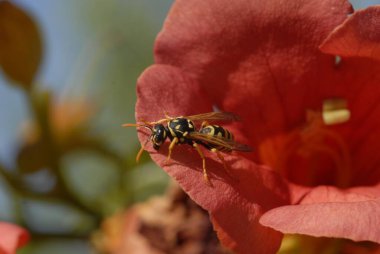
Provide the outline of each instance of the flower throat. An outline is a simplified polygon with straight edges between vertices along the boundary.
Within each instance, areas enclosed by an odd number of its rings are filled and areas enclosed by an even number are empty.
[[[336,98],[323,101],[323,111],[315,111],[307,110],[306,115],[306,123],[302,126],[295,129],[289,132],[271,137],[263,141],[259,146],[259,152],[261,163],[265,164],[278,171],[293,183],[309,186],[324,185],[332,185],[344,188],[350,186],[352,181],[351,158],[349,150],[345,141],[339,133],[333,126],[345,123],[349,120],[350,114],[345,100]]]

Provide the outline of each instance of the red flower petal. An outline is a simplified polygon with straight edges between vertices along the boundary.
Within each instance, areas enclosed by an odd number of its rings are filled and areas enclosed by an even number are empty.
[[[4,222],[0,222],[0,253],[3,254],[14,254],[18,248],[24,245],[28,242],[29,238],[29,235],[27,231],[19,226]]]
[[[252,247],[258,253],[274,253],[278,248],[281,241],[282,235],[275,231],[262,226],[258,222],[261,215],[269,209],[288,203],[287,186],[276,173],[266,168],[259,167],[250,161],[240,156],[227,155],[226,159],[234,179],[226,174],[221,163],[211,154],[205,151],[207,158],[206,164],[213,187],[206,184],[201,173],[201,159],[195,150],[187,145],[178,145],[173,152],[172,162],[168,165],[165,164],[168,147],[166,143],[157,154],[149,144],[147,148],[153,160],[178,181],[181,186],[190,196],[194,200],[210,213],[216,230],[224,245],[241,253],[252,253]],[[211,105],[202,94],[197,83],[182,73],[180,69],[174,67],[161,65],[154,65],[143,73],[138,82],[138,99],[136,109],[136,119],[157,120],[163,117],[163,109],[170,109],[169,115],[184,115],[211,111]],[[145,133],[139,133],[140,142],[144,143],[148,137]]]
[[[250,126],[245,131],[254,146],[260,143],[265,137],[294,125],[303,119],[306,106],[318,107],[321,99],[315,96],[321,75],[326,67],[330,69],[334,60],[331,56],[322,55],[317,48],[330,32],[346,18],[348,13],[352,11],[350,4],[344,0],[261,1],[245,0],[235,0],[232,5],[231,0],[177,0],[174,5],[157,40],[155,48],[156,62],[180,67],[187,74],[195,78],[212,102],[222,109],[240,113],[245,124]]]
[[[294,233],[305,234],[315,236],[339,237],[348,238],[357,241],[372,241],[380,243],[380,212],[380,184],[376,187],[368,187],[354,188],[343,191],[333,187],[319,187],[315,188],[302,200],[301,204],[276,208],[264,214],[259,222],[266,226],[271,227],[284,233]]]
[[[357,11],[333,31],[320,47],[323,52],[338,55],[345,57],[366,57],[378,60],[380,60],[380,48],[378,47],[380,40],[380,32],[379,28],[380,20],[380,6],[374,6],[366,9]]]
[[[248,0],[237,0],[232,4],[227,0],[176,0],[156,43],[156,60],[159,64],[145,71],[138,83],[137,117],[153,121],[162,118],[165,109],[172,115],[185,115],[211,111],[212,106],[239,114],[243,120],[243,126],[232,126],[232,131],[240,137],[248,138],[251,146],[256,147],[279,134],[286,134],[292,131],[298,131],[304,127],[306,109],[320,110],[323,99],[337,97],[346,99],[352,116],[348,124],[328,128],[340,135],[340,146],[333,147],[346,155],[340,173],[347,169],[349,176],[344,186],[376,184],[380,178],[377,153],[380,142],[376,133],[380,123],[378,104],[380,75],[379,68],[367,59],[344,58],[341,64],[335,65],[335,57],[321,53],[318,48],[335,27],[343,22],[351,11],[349,3],[343,0],[256,1]],[[215,227],[224,244],[238,252],[251,253],[253,248],[258,252],[274,252],[278,246],[281,235],[257,223],[263,213],[262,223],[284,232],[295,232],[321,236],[331,236],[378,241],[376,229],[366,221],[372,216],[377,224],[379,219],[378,190],[373,188],[353,188],[343,191],[330,187],[313,188],[289,185],[275,173],[257,165],[241,156],[225,156],[239,182],[234,181],[225,174],[215,156],[206,152],[208,169],[215,188],[208,187],[203,181],[200,169],[201,161],[197,153],[189,146],[180,146],[174,150],[173,164],[164,166],[167,145],[158,154],[149,147],[152,158],[180,183],[182,187],[198,203],[210,212]],[[323,176],[334,173],[323,165],[310,171],[324,169],[316,184],[327,184]],[[334,45],[334,36],[340,33],[338,27],[322,47],[325,51],[329,44]],[[304,168],[296,162],[290,173],[297,174]],[[354,24],[355,17],[366,16],[360,13],[349,18],[345,24]],[[140,133],[140,140],[145,141],[148,135]],[[256,162],[260,159],[257,153],[252,153]],[[276,207],[289,204],[298,204],[293,206]],[[325,158],[328,163],[335,162]],[[333,177],[329,183],[334,184]],[[359,218],[360,212],[365,216]],[[358,209],[363,204],[363,210]]]

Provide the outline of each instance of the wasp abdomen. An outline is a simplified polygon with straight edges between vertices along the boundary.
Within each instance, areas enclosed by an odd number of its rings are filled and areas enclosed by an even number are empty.
[[[209,136],[222,138],[224,139],[233,141],[235,139],[234,138],[231,132],[230,132],[226,129],[220,126],[216,125],[208,125],[199,130],[200,133],[205,134]],[[220,151],[222,151],[227,152],[232,150],[228,148],[223,146],[219,146],[215,144],[206,143],[208,144],[204,144],[206,148],[210,149],[215,148]]]

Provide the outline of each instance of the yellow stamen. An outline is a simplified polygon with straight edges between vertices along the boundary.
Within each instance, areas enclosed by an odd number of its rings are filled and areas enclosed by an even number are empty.
[[[333,125],[342,123],[347,122],[350,118],[350,112],[347,108],[347,104],[346,100],[338,98],[333,98],[335,99],[329,99],[324,101],[323,104],[322,116],[323,120],[326,125]]]

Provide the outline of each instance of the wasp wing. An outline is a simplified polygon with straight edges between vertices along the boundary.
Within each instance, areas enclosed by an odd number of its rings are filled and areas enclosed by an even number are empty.
[[[212,145],[226,148],[232,150],[244,152],[250,152],[253,150],[247,145],[241,144],[231,140],[221,137],[212,136],[205,134],[197,132],[191,132],[189,135],[192,139],[196,141],[200,141],[202,143],[207,145],[208,144]]]
[[[186,118],[192,121],[238,121],[241,119],[236,114],[229,112],[208,112],[210,113],[206,113],[188,116],[184,116],[184,118]]]

